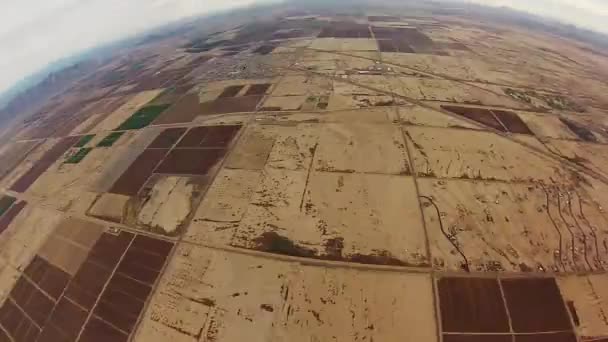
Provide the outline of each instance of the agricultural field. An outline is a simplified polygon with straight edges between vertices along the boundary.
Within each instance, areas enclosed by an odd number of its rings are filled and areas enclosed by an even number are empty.
[[[44,106],[33,115],[13,122],[7,142],[0,146],[0,341],[202,342],[263,341],[569,342],[608,341],[608,99],[605,73],[608,55],[582,43],[521,27],[422,11],[413,16],[406,10],[371,9],[347,15],[306,10],[299,16],[279,6],[272,17],[233,25],[223,24],[209,31],[195,25],[183,37],[171,35],[134,47]]]

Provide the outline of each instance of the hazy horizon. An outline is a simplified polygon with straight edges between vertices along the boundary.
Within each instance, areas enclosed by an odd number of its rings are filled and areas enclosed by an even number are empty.
[[[260,0],[234,0],[229,2],[213,0],[203,2],[196,0],[132,0],[128,1],[112,0],[49,0],[34,3],[33,0],[0,0],[0,17],[0,42],[5,52],[0,57],[0,94],[11,88],[15,83],[44,68],[50,63],[100,45],[116,41],[183,18],[265,2]],[[450,0],[494,6],[504,6],[604,33],[608,33],[608,4],[600,0],[537,0],[532,2],[521,0]]]

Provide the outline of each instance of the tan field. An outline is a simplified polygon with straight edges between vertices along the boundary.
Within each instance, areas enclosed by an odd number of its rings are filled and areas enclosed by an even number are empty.
[[[255,341],[576,342],[608,341],[608,228],[608,128],[605,78],[608,54],[588,44],[504,22],[499,24],[470,15],[432,13],[428,4],[414,10],[377,8],[366,13],[292,12],[278,5],[262,26],[234,17],[211,31],[193,24],[184,35],[173,34],[127,49],[28,118],[18,118],[3,135],[0,158],[0,341],[209,342]]]

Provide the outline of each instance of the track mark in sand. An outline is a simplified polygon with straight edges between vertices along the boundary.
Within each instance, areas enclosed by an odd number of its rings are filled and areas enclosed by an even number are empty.
[[[583,211],[583,202],[579,193],[575,192],[578,198],[579,208],[579,212],[583,220],[589,229],[594,240],[594,243],[596,251],[596,262],[597,268],[598,266],[600,270],[604,270],[604,267],[602,265],[600,257],[600,252],[598,240],[597,235],[595,229],[590,223]]]
[[[562,245],[563,243],[563,238],[561,234],[561,232],[552,216],[550,212],[550,204],[549,193],[546,188],[542,185],[541,186],[542,188],[545,193],[546,197],[546,212],[559,237],[558,261],[562,268],[562,270],[566,271],[566,269],[563,263],[562,257],[563,251]]]
[[[309,166],[304,190],[302,196],[300,206],[300,211],[302,211],[303,206],[305,197],[309,182],[310,178],[310,175],[312,171],[314,159],[318,145],[318,141],[317,143],[315,143],[314,147],[310,148],[311,156],[311,160]]]
[[[450,237],[445,230],[443,224],[441,217],[441,213],[438,207],[432,198],[424,195],[420,195],[419,197],[425,199],[435,208],[437,215],[441,231],[445,237],[453,246],[458,252],[462,256],[464,263],[463,267],[466,272],[470,272],[470,265],[468,260],[466,256],[460,248],[455,237],[451,238]]]
[[[557,201],[558,213],[562,221],[566,227],[571,237],[571,246],[572,260],[574,269],[577,270],[577,264],[575,260],[576,253],[575,246],[576,239],[574,234],[570,227],[570,225],[565,219],[563,215],[563,213],[561,209],[561,194],[558,189],[557,192]]]
[[[588,259],[587,248],[587,237],[584,231],[578,222],[575,215],[574,214],[572,208],[572,199],[570,193],[571,192],[567,192],[568,200],[568,208],[570,216],[572,217],[575,223],[575,224],[582,235],[583,240],[584,254],[583,253],[584,257],[586,263],[589,268],[590,272],[594,270],[590,263]]]

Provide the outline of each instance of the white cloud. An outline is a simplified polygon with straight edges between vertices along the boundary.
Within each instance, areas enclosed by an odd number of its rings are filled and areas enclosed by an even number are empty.
[[[0,45],[2,49],[0,56],[0,93],[23,77],[43,67],[48,63],[79,51],[144,31],[149,28],[189,16],[253,4],[255,0],[92,0],[0,0]]]
[[[575,24],[577,26],[602,32],[608,33],[608,1],[604,0],[464,0],[466,1],[485,5],[510,7],[515,9],[558,20],[565,23]]]
[[[262,0],[0,0],[0,45],[2,49],[0,56],[0,93],[23,77],[39,69],[48,63],[76,52],[160,25],[187,16],[251,4]],[[462,0],[496,6],[506,6],[557,19],[600,31],[608,32],[608,0]]]

